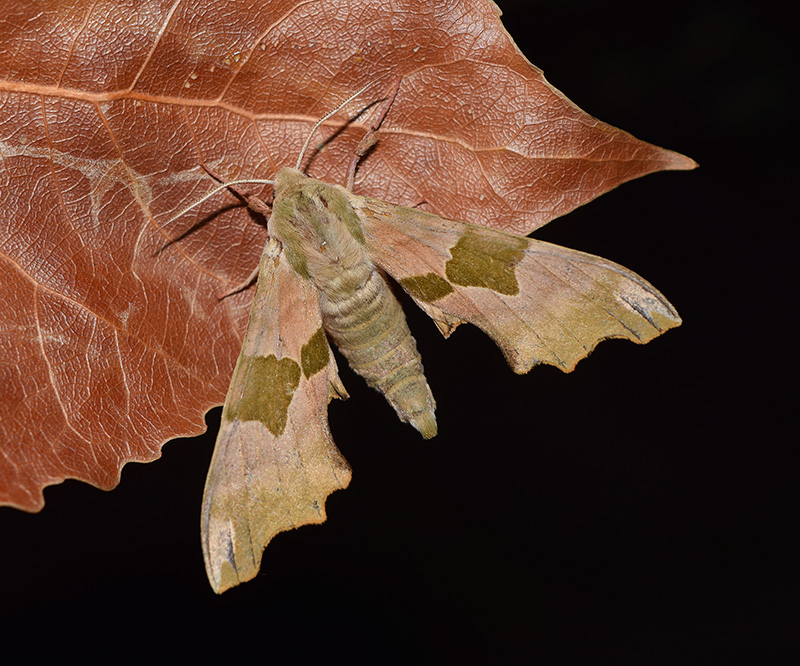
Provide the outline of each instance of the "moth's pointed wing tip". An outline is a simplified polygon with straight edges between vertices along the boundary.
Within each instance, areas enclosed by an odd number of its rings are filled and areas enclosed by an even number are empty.
[[[234,566],[229,561],[224,561],[220,563],[220,569],[217,576],[208,571],[208,577],[209,583],[213,591],[219,595],[228,590],[252,578],[255,574],[244,579],[240,578]]]
[[[256,544],[252,544],[248,547],[240,543],[238,550],[230,534],[223,530],[217,536],[218,548],[212,553],[207,545],[205,529],[204,532],[203,552],[208,582],[214,592],[219,594],[248,581],[256,577],[259,573],[263,551],[274,536],[268,538],[263,547],[259,548]]]
[[[654,333],[650,339],[654,338],[664,333],[673,328],[677,328],[683,324],[683,320],[674,308],[667,303],[670,308],[659,311],[655,311],[651,313],[653,323],[659,330]],[[650,340],[642,340],[639,342],[646,342]]]
[[[225,527],[217,523],[212,516],[205,516],[201,526],[202,548],[208,582],[215,593],[219,594],[253,577],[258,568],[248,576],[242,576],[236,565],[235,558],[235,546],[231,532],[231,526],[230,521],[224,521]],[[252,571],[253,567],[248,567],[248,571]]]
[[[682,319],[668,301],[664,300],[658,308],[652,308],[645,313],[640,311],[642,323],[648,323],[639,329],[628,328],[625,332],[619,331],[601,336],[591,340],[586,340],[582,349],[574,349],[568,354],[554,352],[548,357],[540,355],[532,350],[517,346],[501,347],[508,364],[515,374],[525,375],[538,365],[551,365],[566,373],[571,373],[581,361],[589,357],[603,341],[616,339],[627,340],[640,344],[646,344],[669,330],[682,325]]]
[[[659,292],[649,285],[650,293],[644,298],[626,301],[630,307],[640,314],[640,322],[650,324],[635,330],[631,330],[631,335],[625,336],[632,341],[641,344],[647,343],[671,329],[682,325],[682,319],[672,304]]]
[[[275,525],[253,541],[248,540],[239,545],[238,551],[231,532],[231,521],[227,520],[215,526],[211,520],[202,526],[203,552],[208,581],[213,591],[219,594],[255,578],[260,572],[263,552],[277,535],[308,525],[316,525],[325,523],[327,519],[326,505],[331,493],[348,488],[353,474],[348,463],[342,458],[337,469],[336,482],[323,489],[319,499],[314,501],[311,506],[312,510],[305,511],[301,518],[296,516],[279,525]],[[212,550],[210,540],[215,540],[218,546]]]
[[[624,333],[620,332],[599,338],[586,347],[586,353],[575,357],[565,364],[554,364],[563,371],[568,373],[573,371],[580,361],[588,357],[603,341],[616,339],[627,340],[640,344],[646,344],[659,337],[671,329],[678,327],[683,323],[681,318],[669,301],[661,297],[657,305],[646,311],[640,311],[642,327],[629,329]]]

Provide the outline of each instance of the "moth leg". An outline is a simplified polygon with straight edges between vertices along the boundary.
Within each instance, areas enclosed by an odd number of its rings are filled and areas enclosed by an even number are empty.
[[[272,206],[255,196],[249,194],[244,196],[245,201],[250,209],[262,215],[268,219],[272,211]]]
[[[397,95],[402,77],[397,77],[394,87],[389,95],[387,104],[383,111],[361,140],[355,150],[348,167],[346,182],[345,186],[348,191],[352,191],[354,182],[356,168],[361,158],[379,141],[378,131],[383,122]]]
[[[258,264],[251,274],[243,281],[227,291],[223,292],[217,294],[217,299],[222,300],[249,287],[257,281],[260,266]]]
[[[231,185],[227,185],[228,189],[247,204],[253,210],[267,217],[271,214],[271,205],[254,196],[239,190],[237,186]],[[201,164],[202,168],[207,172],[209,176],[221,184],[225,184],[225,179],[220,176],[205,164]]]

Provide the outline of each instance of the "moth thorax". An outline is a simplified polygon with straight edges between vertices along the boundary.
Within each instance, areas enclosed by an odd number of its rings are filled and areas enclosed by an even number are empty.
[[[270,225],[277,237],[286,247],[296,270],[314,282],[321,291],[348,289],[353,289],[362,284],[372,269],[372,264],[360,240],[363,236],[356,214],[343,191],[336,187],[304,176],[298,172],[285,169],[280,172],[278,195],[275,200]],[[342,286],[340,282],[349,283]]]

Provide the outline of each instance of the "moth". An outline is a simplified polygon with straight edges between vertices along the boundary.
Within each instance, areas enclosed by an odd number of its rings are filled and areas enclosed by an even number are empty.
[[[299,170],[310,134],[295,168],[282,167],[271,181],[233,181],[211,192],[243,182],[270,182],[275,188],[267,225],[269,238],[259,264],[257,285],[244,341],[229,387],[203,498],[201,526],[203,551],[209,582],[218,594],[258,574],[263,549],[278,532],[325,520],[326,496],[349,485],[351,470],[331,439],[326,410],[331,399],[347,397],[329,344],[333,342],[357,373],[385,396],[401,420],[409,423],[428,439],[437,434],[435,404],[414,339],[387,276],[394,280],[433,320],[445,338],[462,322],[478,326],[497,343],[514,372],[523,374],[542,362],[568,372],[604,338],[624,338],[643,344],[682,322],[674,308],[652,285],[628,269],[597,256],[355,194],[347,187],[312,179]],[[356,152],[348,184],[359,158],[373,143],[388,106]],[[250,197],[250,206],[269,213],[263,202]],[[312,132],[353,98],[318,122]]]

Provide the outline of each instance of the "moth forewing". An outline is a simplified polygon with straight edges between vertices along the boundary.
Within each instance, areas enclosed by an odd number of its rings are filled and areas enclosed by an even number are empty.
[[[435,215],[365,197],[354,197],[365,230],[365,242],[374,262],[391,275],[434,320],[446,336],[462,320],[480,327],[499,345],[515,372],[525,373],[538,363],[548,363],[568,372],[604,338],[625,338],[642,344],[682,322],[675,309],[652,285],[630,270],[600,257],[532,239],[442,218]]]
[[[328,427],[327,404],[332,396],[346,397],[323,330],[318,295],[313,286],[297,274],[289,264],[279,242],[272,239],[262,257],[257,288],[246,333],[223,410],[222,421],[205,487],[201,525],[203,551],[210,584],[219,593],[257,575],[264,547],[278,532],[325,520],[325,499],[331,492],[347,487],[352,472],[335,446]]]

